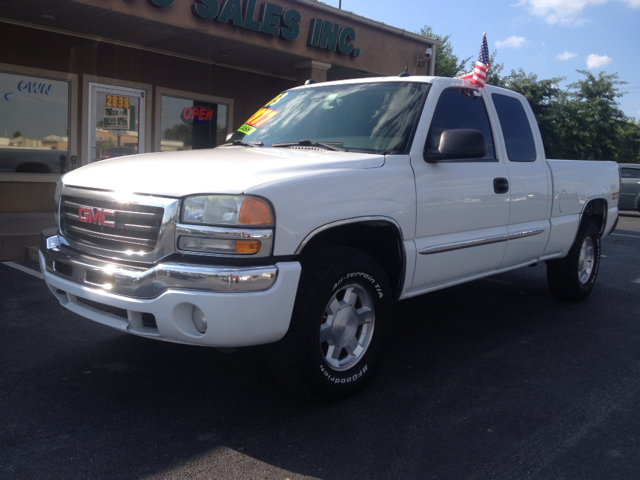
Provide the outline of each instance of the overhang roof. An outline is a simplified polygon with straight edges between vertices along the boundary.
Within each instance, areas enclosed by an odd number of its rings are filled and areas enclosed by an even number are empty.
[[[131,15],[115,9],[108,8],[109,2],[90,0],[1,0],[0,5],[0,21],[53,31],[192,59],[198,61],[247,70],[294,80],[296,76],[295,61],[309,60],[309,56],[298,55],[240,39],[213,35],[209,32],[156,20],[151,16],[147,17]],[[389,26],[313,0],[292,0],[298,4],[337,16],[353,22],[375,28],[392,35],[403,36],[412,41],[432,45],[440,45],[439,41]],[[327,74],[330,79],[370,76],[380,73],[366,71],[332,62],[332,67]],[[155,8],[145,5],[153,15]],[[147,1],[137,0],[146,5]],[[231,30],[239,28],[228,26]]]

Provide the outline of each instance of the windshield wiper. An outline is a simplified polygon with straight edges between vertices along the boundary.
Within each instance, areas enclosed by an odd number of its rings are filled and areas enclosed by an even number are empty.
[[[343,144],[343,142],[319,142],[307,139],[303,139],[298,142],[275,143],[270,146],[275,147],[279,147],[302,146],[310,146],[323,148],[327,150],[338,151],[346,151],[346,149],[337,146]]]
[[[239,140],[235,140],[232,142],[228,142],[221,145],[222,146],[228,145],[241,146],[257,147],[261,147],[264,145],[263,142],[246,142]]]

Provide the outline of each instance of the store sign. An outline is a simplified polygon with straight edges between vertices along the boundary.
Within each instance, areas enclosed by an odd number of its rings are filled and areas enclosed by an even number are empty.
[[[41,101],[46,101],[45,97],[50,95],[53,85],[50,83],[35,81],[28,81],[22,80],[18,82],[16,89],[18,91],[8,93],[4,96],[7,101],[17,97],[27,97],[34,98]]]
[[[210,108],[206,107],[185,107],[181,114],[181,119],[184,123],[188,124],[192,124],[193,122],[202,123],[210,123],[212,119],[214,114],[214,110]]]
[[[129,109],[121,108],[116,108],[106,107],[104,111],[103,124],[103,128],[110,130],[129,130],[129,117],[130,119]]]
[[[106,95],[106,107],[122,108],[126,109],[130,109],[130,98],[126,97],[111,95]]]
[[[281,6],[272,3],[264,2],[258,5],[258,0],[193,0],[191,7],[192,14],[197,18],[219,22],[291,41],[295,40],[299,37],[302,18],[301,14],[295,9],[286,10]],[[311,22],[307,44],[306,45],[356,57],[360,56],[361,51],[351,43],[356,40],[356,31],[350,27],[341,28],[339,24],[330,22],[319,18],[314,18]],[[146,0],[153,6],[161,8],[179,4],[174,0]]]
[[[345,55],[350,55],[356,57],[360,56],[360,49],[355,48],[350,42],[355,39],[356,35],[354,29],[350,27],[340,28],[339,24],[330,22],[319,18],[312,19],[309,35],[308,45],[332,51],[337,51]]]

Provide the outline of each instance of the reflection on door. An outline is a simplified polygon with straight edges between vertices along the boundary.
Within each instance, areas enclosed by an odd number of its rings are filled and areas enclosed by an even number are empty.
[[[90,103],[89,108],[89,136],[87,157],[90,163],[120,156],[144,153],[145,109],[144,90],[135,89],[90,83],[89,88]]]

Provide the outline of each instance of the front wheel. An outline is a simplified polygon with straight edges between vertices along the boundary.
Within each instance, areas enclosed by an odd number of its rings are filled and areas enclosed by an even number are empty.
[[[391,293],[384,270],[374,258],[362,251],[345,247],[329,247],[318,250],[302,261],[303,269],[290,326],[284,338],[272,346],[271,352],[272,364],[277,377],[291,390],[298,394],[318,400],[327,400],[345,397],[362,388],[369,380],[381,361],[384,341],[391,319]]]
[[[547,262],[547,274],[548,284],[553,295],[560,299],[573,301],[582,300],[588,297],[592,290],[598,273],[601,253],[601,241],[597,223],[591,218],[584,218],[581,224],[575,241],[565,258],[554,260]]]

